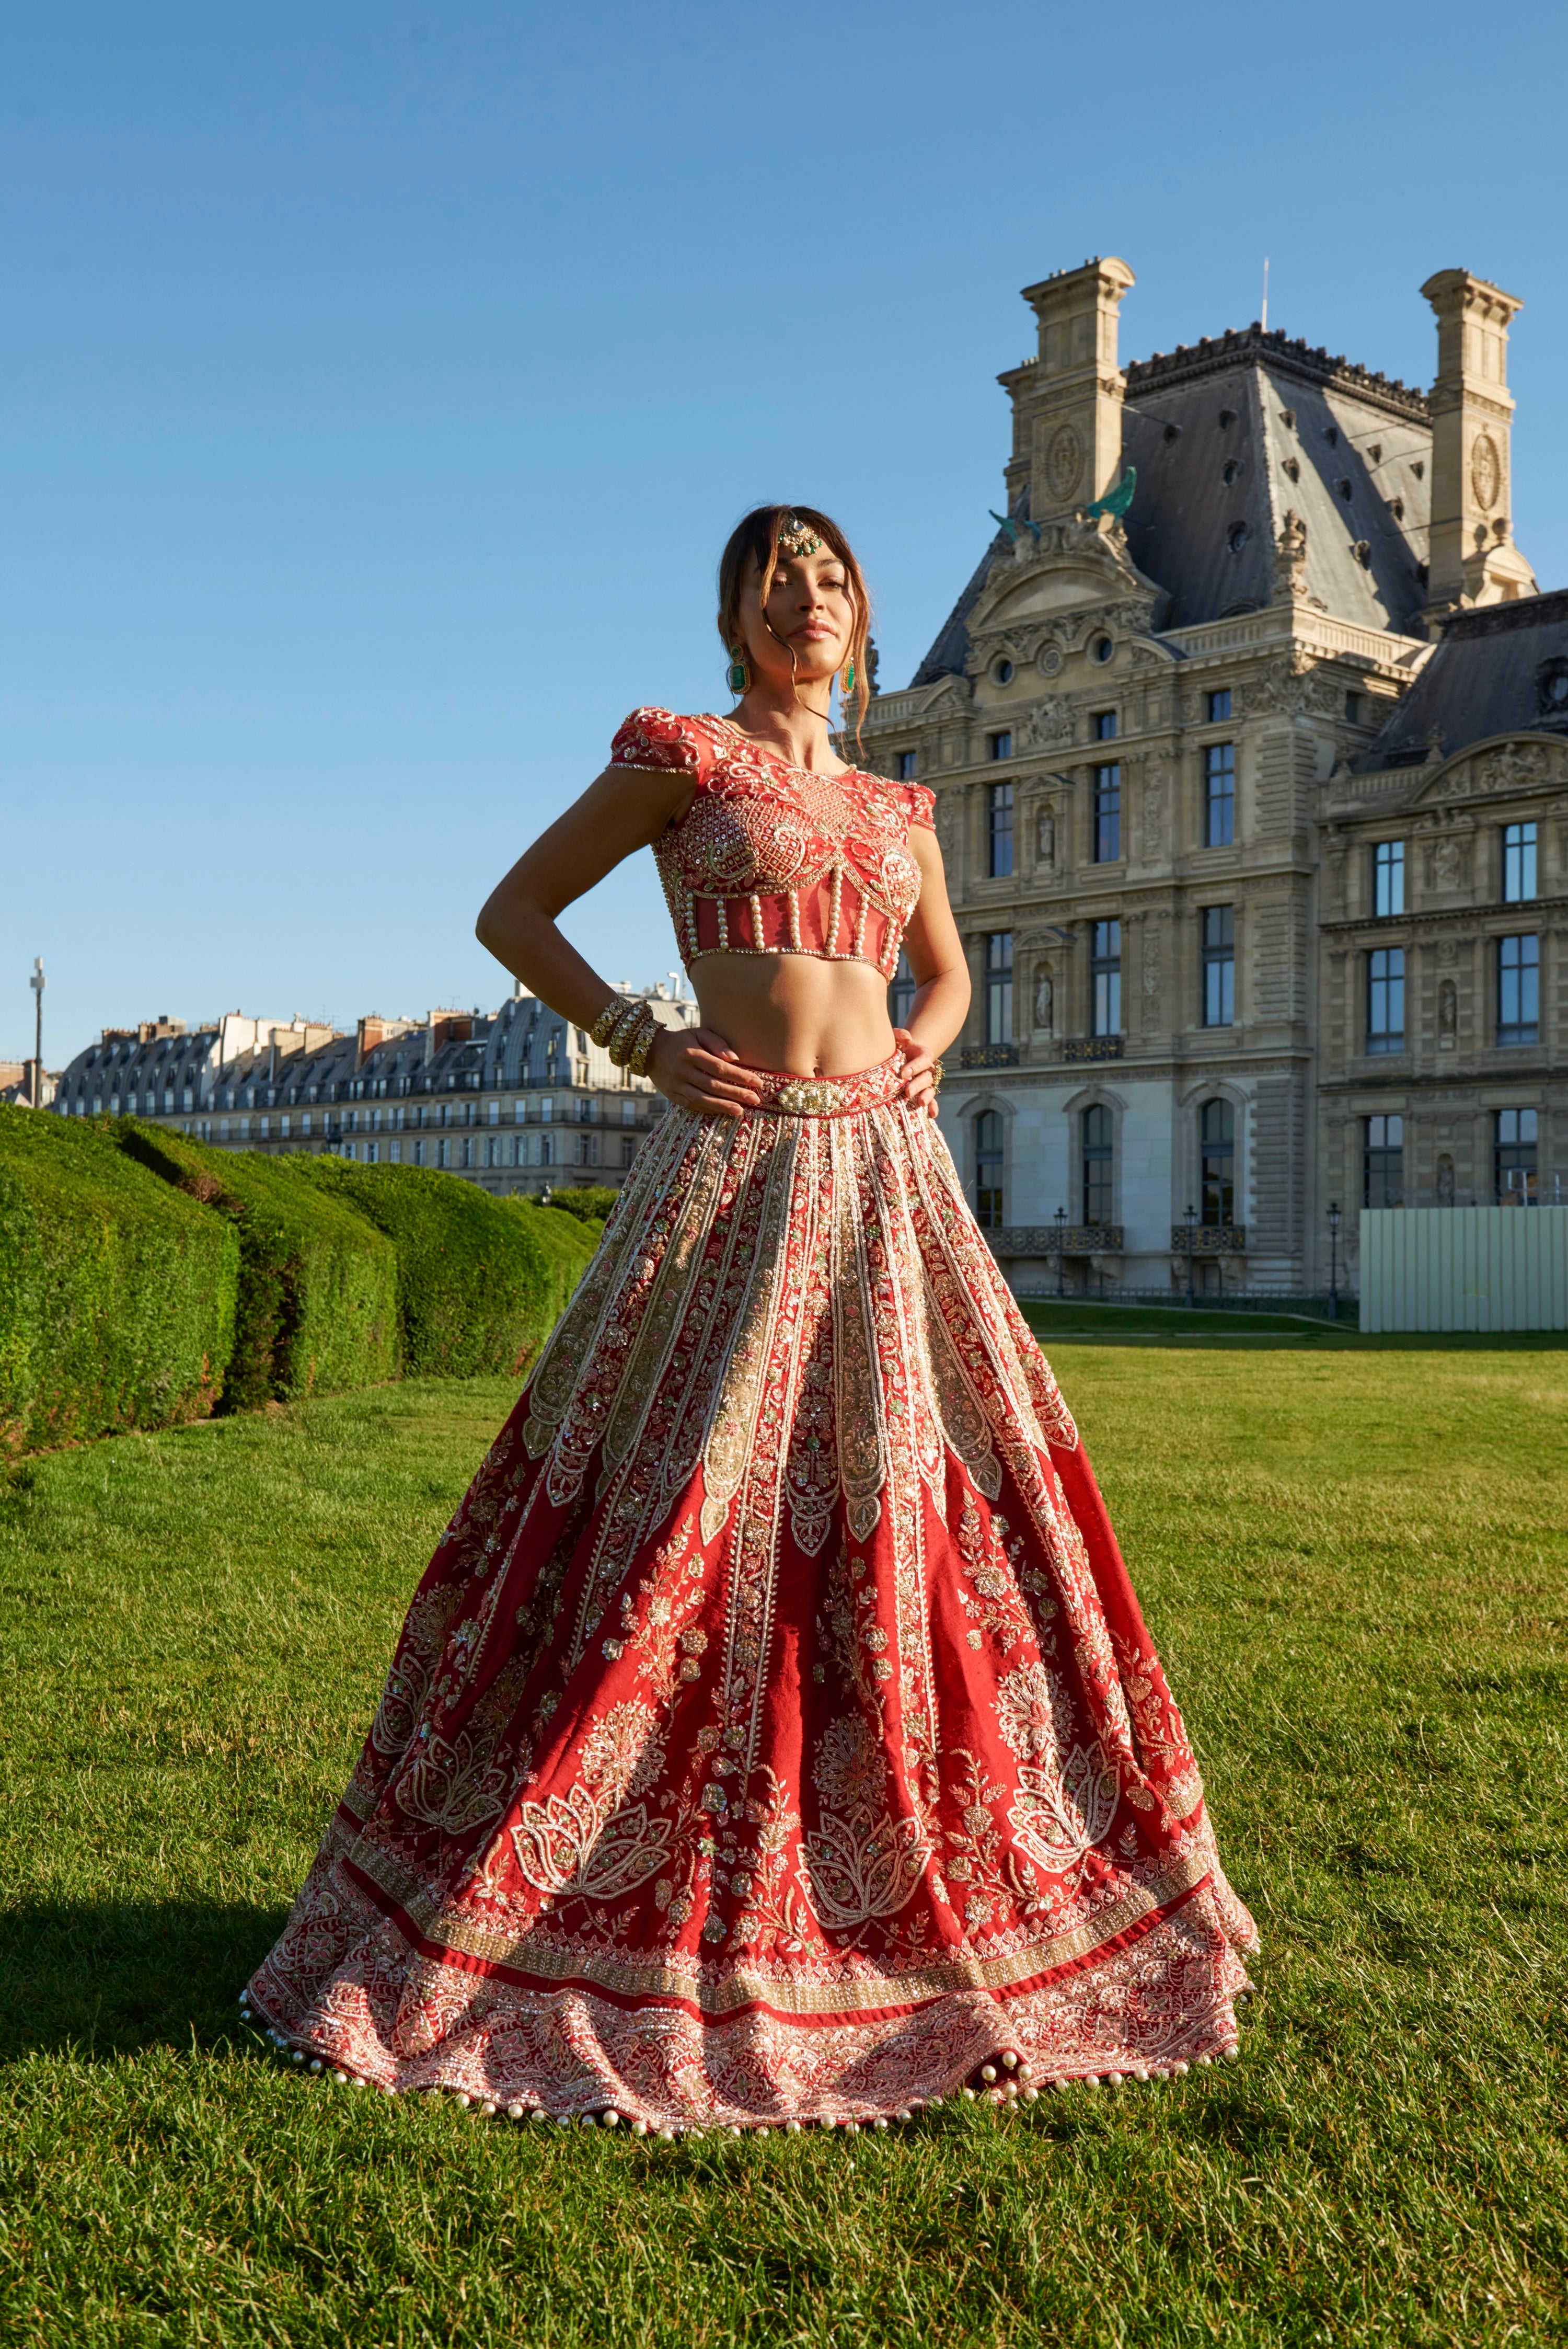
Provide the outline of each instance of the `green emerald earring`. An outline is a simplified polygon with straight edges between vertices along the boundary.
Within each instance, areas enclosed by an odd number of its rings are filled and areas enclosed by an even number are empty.
[[[732,647],[730,660],[727,672],[727,685],[731,693],[738,698],[748,692],[750,682],[750,674],[742,647]]]
[[[848,664],[843,677],[842,692],[846,696],[854,690],[856,673],[855,664],[852,659]]]

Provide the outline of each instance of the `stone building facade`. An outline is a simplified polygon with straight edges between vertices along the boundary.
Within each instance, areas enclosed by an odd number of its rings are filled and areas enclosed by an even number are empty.
[[[1520,734],[1460,761],[1469,706],[1505,636],[1479,635],[1468,667],[1457,659],[1462,631],[1550,606],[1511,540],[1505,337],[1518,303],[1463,272],[1442,272],[1423,288],[1439,318],[1439,376],[1429,395],[1257,326],[1120,368],[1117,316],[1133,274],[1111,259],[1025,289],[1038,326],[1037,354],[1001,377],[1014,412],[1001,527],[909,688],[879,695],[862,730],[865,763],[928,782],[975,989],[969,1028],[949,1059],[943,1123],[1007,1276],[1023,1290],[1312,1292],[1327,1286],[1328,1205],[1340,1206],[1351,1266],[1377,1099],[1408,1065],[1366,1049],[1367,847],[1416,784],[1397,760],[1426,675],[1452,677],[1441,712],[1443,771],[1424,773],[1419,854],[1466,824],[1464,781],[1503,755],[1549,801],[1564,746]],[[1563,1083],[1545,1045],[1514,1091]],[[1438,922],[1437,886],[1421,879],[1408,902]],[[1474,791],[1504,814],[1501,784],[1475,781]],[[1491,1062],[1456,1061],[1478,1084]],[[1431,1019],[1450,1001],[1434,978]]]
[[[615,1067],[582,1030],[521,989],[492,1013],[436,1010],[422,1022],[366,1017],[350,1034],[304,1023],[250,1019],[237,1013],[190,1033],[168,1019],[108,1031],[64,1071],[54,1107],[59,1115],[134,1114],[216,1145],[274,1154],[299,1151],[446,1169],[500,1195],[623,1183],[645,1135],[666,1107],[649,1081]],[[650,996],[665,1025],[696,1025],[696,1003],[661,985]]]

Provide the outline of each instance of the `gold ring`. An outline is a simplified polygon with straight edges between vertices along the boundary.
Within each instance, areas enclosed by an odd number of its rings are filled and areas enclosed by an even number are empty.
[[[934,1092],[939,1089],[944,1071],[944,1062],[939,1058],[933,1061],[931,1072]]]

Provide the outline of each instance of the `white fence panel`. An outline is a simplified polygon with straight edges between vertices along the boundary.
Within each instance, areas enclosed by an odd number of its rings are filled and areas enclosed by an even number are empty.
[[[1366,1209],[1360,1216],[1360,1328],[1367,1331],[1426,1330],[1555,1330],[1568,1329],[1568,1206]]]

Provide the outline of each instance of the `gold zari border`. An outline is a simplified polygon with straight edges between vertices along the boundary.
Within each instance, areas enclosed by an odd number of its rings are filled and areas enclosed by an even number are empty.
[[[456,1924],[434,1904],[422,1900],[390,1857],[379,1853],[349,1859],[354,1874],[394,1904],[390,1920],[451,1955],[552,1982],[579,1982],[625,1998],[676,1998],[707,2014],[720,2015],[759,2004],[787,2015],[851,2015],[921,2003],[966,1990],[1003,1991],[1088,1958],[1211,1877],[1209,1862],[1196,1856],[1174,1860],[1147,1886],[1131,1889],[1091,1922],[1010,1955],[951,1961],[900,1974],[860,1975],[817,1987],[757,1968],[739,1968],[718,1982],[704,1982],[698,1972],[654,1964],[631,1965],[549,1948],[527,1950],[527,1941],[473,1923]]]

